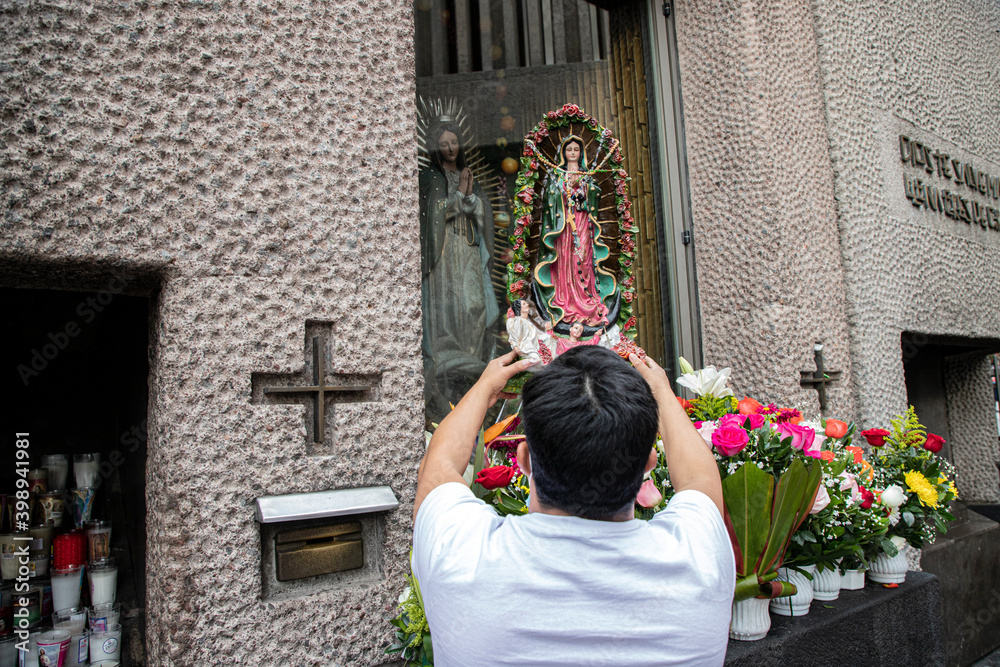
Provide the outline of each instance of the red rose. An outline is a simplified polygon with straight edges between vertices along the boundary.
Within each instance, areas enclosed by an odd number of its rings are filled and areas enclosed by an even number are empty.
[[[510,483],[514,476],[514,469],[509,466],[500,465],[482,469],[474,481],[483,486],[485,489],[490,490],[506,486]]]
[[[859,506],[863,509],[869,509],[872,505],[875,498],[874,494],[866,488],[859,486],[859,490],[861,497],[862,501]]]
[[[891,434],[887,430],[878,428],[873,428],[861,432],[861,435],[867,440],[868,444],[874,447],[882,447],[885,443],[885,437]]]
[[[825,435],[830,438],[837,439],[843,438],[846,434],[849,427],[844,421],[833,419],[826,420]]]
[[[923,445],[924,448],[936,454],[941,451],[941,450],[946,441],[942,437],[932,433],[928,433],[926,440]]]
[[[738,410],[740,414],[746,415],[755,414],[761,408],[761,404],[754,399],[745,396],[743,399],[738,402]]]

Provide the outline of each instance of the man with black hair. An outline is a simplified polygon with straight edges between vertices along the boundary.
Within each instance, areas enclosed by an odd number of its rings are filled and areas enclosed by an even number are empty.
[[[721,665],[725,658],[736,565],[724,521],[721,482],[713,455],[678,403],[663,370],[655,362],[631,356],[632,367],[614,353],[596,346],[569,349],[525,384],[521,412],[526,438],[517,451],[518,464],[530,480],[529,515],[502,518],[471,493],[463,478],[481,422],[509,379],[529,365],[511,353],[491,362],[478,381],[436,430],[420,468],[415,505],[413,563],[432,633],[435,666],[514,665]],[[665,509],[648,522],[635,520],[633,507],[644,474],[656,465],[655,434],[659,430],[676,494]]]

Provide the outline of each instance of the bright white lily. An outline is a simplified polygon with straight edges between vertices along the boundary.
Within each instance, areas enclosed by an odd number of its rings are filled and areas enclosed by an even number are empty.
[[[677,379],[677,384],[689,389],[699,396],[710,395],[719,398],[729,396],[734,396],[732,389],[728,387],[731,372],[731,368],[724,368],[720,371],[714,366],[709,366],[698,371],[686,372]],[[681,366],[682,370],[691,367],[685,361]]]

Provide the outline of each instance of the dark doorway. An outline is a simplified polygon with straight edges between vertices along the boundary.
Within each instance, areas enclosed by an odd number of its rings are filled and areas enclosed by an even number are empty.
[[[40,468],[42,455],[65,454],[70,462],[66,486],[74,488],[73,454],[100,453],[99,484],[94,500],[92,518],[112,521],[111,555],[118,561],[117,600],[121,605],[122,640],[121,665],[145,665],[146,430],[149,366],[149,299],[110,292],[78,292],[0,288],[0,312],[5,313],[0,330],[0,349],[5,356],[3,430],[5,441],[0,468],[0,492],[12,494],[16,484],[13,434],[28,433],[31,468]],[[74,522],[71,510],[56,533],[71,531]]]

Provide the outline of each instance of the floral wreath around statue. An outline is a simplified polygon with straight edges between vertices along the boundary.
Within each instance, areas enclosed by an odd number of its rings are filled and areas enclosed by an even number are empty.
[[[617,141],[613,139],[611,130],[605,128],[593,117],[583,111],[575,104],[566,104],[561,109],[548,112],[542,120],[525,138],[520,170],[516,180],[516,197],[514,211],[515,224],[510,236],[513,256],[507,267],[509,300],[529,298],[530,272],[527,244],[535,199],[539,196],[536,187],[543,163],[551,169],[556,168],[537,148],[537,144],[548,137],[550,131],[577,123],[583,124],[597,135],[599,142],[595,157],[605,148],[608,153],[593,171],[612,172],[618,226],[620,234],[619,251],[621,305],[616,323],[630,342],[635,337],[636,319],[633,315],[632,301],[635,297],[635,284],[632,269],[635,259],[635,235],[638,231],[630,212],[631,206],[626,187],[629,177],[623,166],[623,160]]]

